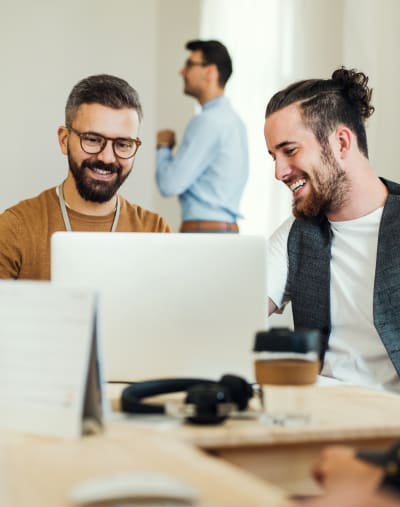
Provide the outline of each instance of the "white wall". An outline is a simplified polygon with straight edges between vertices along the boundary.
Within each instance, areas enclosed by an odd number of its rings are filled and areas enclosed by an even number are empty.
[[[400,175],[397,161],[398,129],[398,123],[400,115],[399,87],[400,71],[398,52],[400,45],[400,2],[396,0],[347,0],[345,4],[344,19],[343,62],[347,65],[365,69],[370,78],[370,83],[373,88],[373,103],[377,109],[370,119],[368,128],[369,150],[370,158],[378,174],[387,177],[396,181],[400,181]]]
[[[1,79],[0,108],[2,119],[0,123],[1,173],[0,210],[62,181],[67,171],[66,159],[59,151],[56,134],[58,126],[64,123],[64,106],[70,90],[81,78],[98,73],[115,74],[129,81],[139,92],[144,110],[144,121],[140,135],[143,142],[135,164],[135,170],[123,187],[123,193],[128,199],[158,211],[167,210],[172,222],[178,222],[176,204],[173,199],[165,204],[157,192],[154,179],[155,133],[158,127],[170,125],[181,132],[193,109],[192,103],[183,97],[177,73],[185,55],[184,42],[198,35],[199,4],[198,0],[91,0],[62,2],[58,0],[14,1],[0,0],[0,43]]]

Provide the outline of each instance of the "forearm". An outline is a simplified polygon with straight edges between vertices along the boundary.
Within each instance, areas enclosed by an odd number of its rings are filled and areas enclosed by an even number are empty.
[[[161,193],[165,196],[179,195],[183,193],[196,181],[209,165],[212,152],[197,148],[195,142],[183,142],[178,149],[175,156],[169,148],[164,147],[157,150],[157,160],[156,179]]]
[[[176,172],[173,153],[170,148],[163,146],[157,147],[156,162],[156,181],[161,194],[166,197],[180,194],[179,193],[180,189],[179,181],[173,176]]]
[[[20,249],[20,238],[24,236],[20,230],[18,221],[15,218],[10,212],[6,212],[0,216],[0,279],[17,279],[22,261],[22,253]]]

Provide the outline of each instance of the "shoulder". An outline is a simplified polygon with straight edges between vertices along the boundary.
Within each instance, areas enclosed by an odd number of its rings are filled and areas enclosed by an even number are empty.
[[[168,222],[160,215],[147,209],[133,203],[131,203],[121,196],[121,213],[120,217],[121,227],[119,230],[123,230],[129,232],[171,232],[172,229]]]
[[[297,222],[293,216],[289,216],[271,235],[268,240],[268,245],[273,245],[279,243],[285,243],[286,245],[289,235],[290,231],[293,226],[293,224]]]
[[[214,137],[228,137],[232,135],[239,135],[245,138],[246,134],[246,128],[244,123],[240,117],[232,107],[229,101],[220,103],[205,108],[198,114],[192,118],[187,130],[189,134],[197,133],[198,134],[202,133],[208,138],[210,134]]]
[[[1,220],[12,220],[12,218],[26,220],[30,217],[34,217],[40,210],[56,204],[57,200],[55,186],[42,192],[37,196],[23,200],[16,204],[6,209],[0,216]]]
[[[205,107],[202,112],[203,113],[198,116],[202,116],[210,121],[213,119],[219,119],[220,121],[224,121],[228,123],[233,120],[238,122],[243,123],[240,117],[233,107],[230,101],[226,96],[222,96],[210,102],[210,105]]]
[[[400,195],[400,184],[387,179],[382,177],[380,177],[381,180],[385,185],[388,189],[390,194],[399,195]]]
[[[324,215],[321,215],[313,218],[299,219],[294,220],[291,228],[290,228],[288,241],[290,245],[298,245],[303,247],[307,244],[312,248],[324,248],[330,245],[332,233],[330,224],[328,220]]]

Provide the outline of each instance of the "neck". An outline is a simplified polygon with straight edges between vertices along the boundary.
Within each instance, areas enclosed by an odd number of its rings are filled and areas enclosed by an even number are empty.
[[[197,99],[201,106],[202,105],[209,101],[220,96],[224,95],[224,89],[220,88],[216,89],[210,90],[205,90]]]
[[[353,167],[348,173],[350,175],[349,180],[349,189],[347,199],[343,206],[338,210],[327,214],[327,218],[331,221],[341,221],[352,220],[364,216],[385,205],[388,193],[388,189],[376,175],[373,170],[367,160],[357,168]]]
[[[108,201],[102,203],[98,203],[86,200],[82,198],[76,188],[75,182],[70,173],[63,184],[63,189],[64,199],[68,207],[75,211],[86,215],[97,216],[104,216],[113,212],[116,207],[117,196],[115,195]]]

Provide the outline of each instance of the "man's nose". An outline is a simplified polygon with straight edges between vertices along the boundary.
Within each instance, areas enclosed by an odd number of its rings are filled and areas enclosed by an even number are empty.
[[[107,142],[104,148],[97,156],[98,159],[103,161],[105,163],[112,163],[116,161],[116,157],[113,148],[112,142],[111,140],[107,140]]]
[[[287,161],[285,157],[277,157],[275,161],[275,178],[280,181],[284,181],[287,179],[291,172],[290,165]]]

